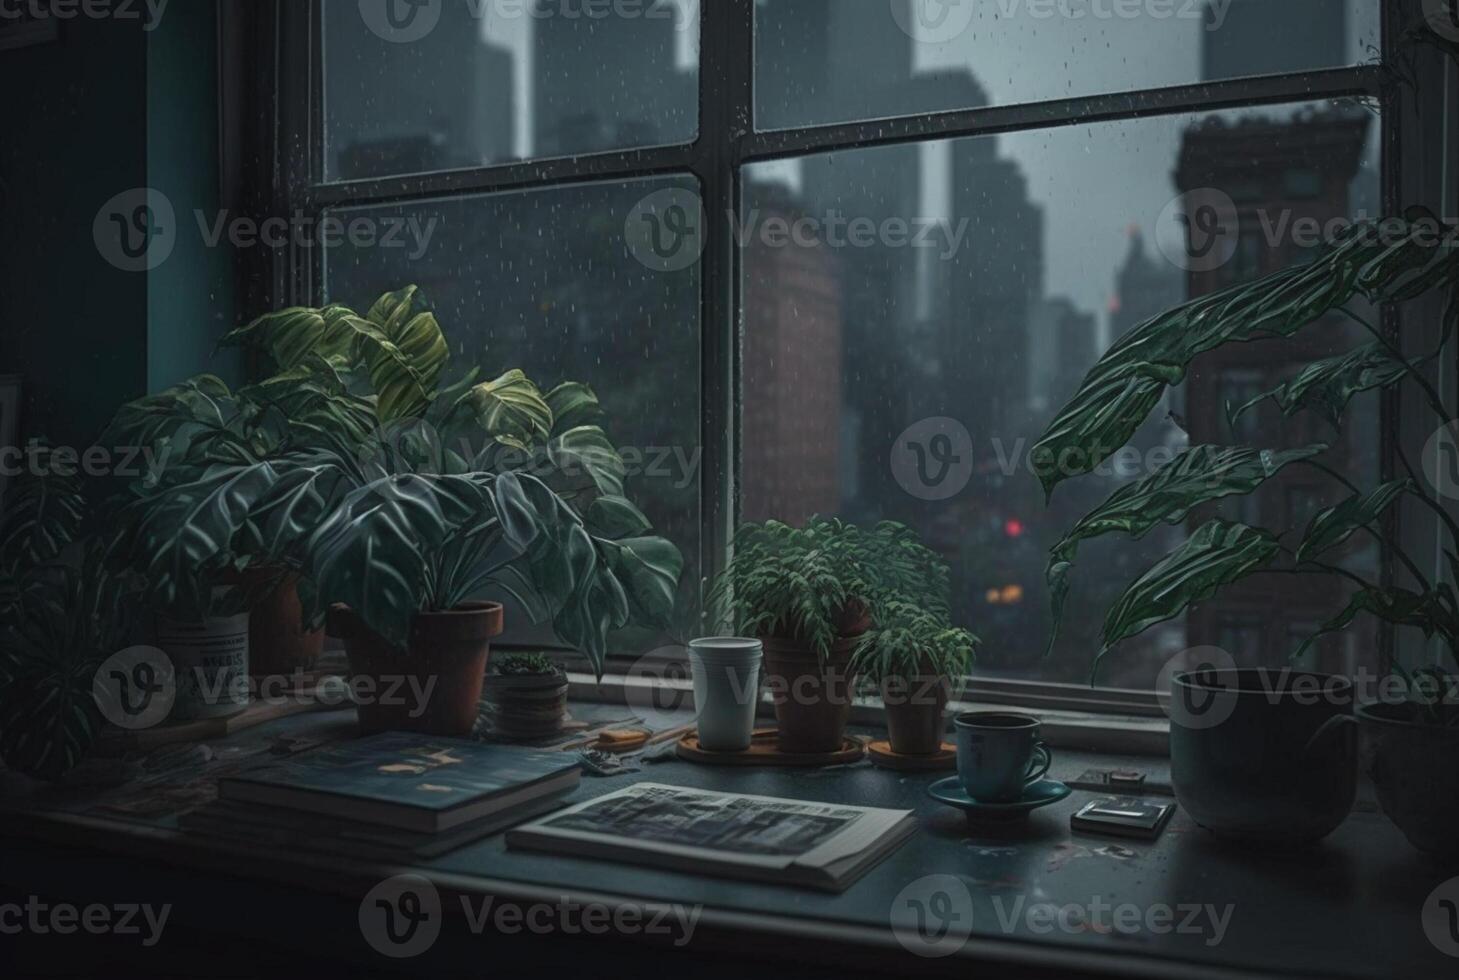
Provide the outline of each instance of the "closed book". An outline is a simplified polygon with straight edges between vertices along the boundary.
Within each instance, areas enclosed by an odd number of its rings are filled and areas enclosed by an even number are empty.
[[[358,740],[338,743],[220,780],[219,797],[224,800],[286,808],[423,833],[439,833],[552,796],[559,796],[577,787],[581,771],[576,757],[563,753],[490,745],[463,740],[388,732]]]
[[[224,839],[233,843],[280,850],[327,854],[386,862],[407,859],[426,860],[439,857],[565,805],[563,795],[552,795],[437,833],[423,833],[271,806],[220,800],[178,817],[179,827],[189,833]]]

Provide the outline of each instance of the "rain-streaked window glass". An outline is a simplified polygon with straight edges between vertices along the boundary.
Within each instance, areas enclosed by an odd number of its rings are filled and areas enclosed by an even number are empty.
[[[580,0],[435,0],[429,3],[401,3],[396,0],[324,0],[324,179],[334,181],[440,171],[537,159],[692,142],[698,129],[699,0],[630,0],[605,4]]]
[[[1380,4],[1372,0],[756,0],[756,126],[763,130],[1080,97],[1261,75],[1341,67],[1375,60],[1380,34]]]
[[[1081,546],[1059,641],[1043,659],[1051,619],[1044,571],[1051,545],[1117,487],[1152,472],[1191,444],[1237,444],[1254,435],[1279,450],[1330,442],[1326,462],[1361,485],[1377,476],[1378,402],[1365,395],[1352,404],[1339,434],[1309,412],[1286,418],[1269,403],[1231,429],[1224,408],[1283,382],[1309,360],[1348,350],[1366,335],[1358,323],[1335,315],[1291,340],[1239,344],[1203,355],[1127,447],[1093,474],[1061,483],[1047,506],[1029,451],[1103,350],[1128,329],[1186,300],[1302,262],[1345,219],[1379,214],[1379,117],[1363,104],[1342,101],[1097,124],[820,155],[748,167],[742,228],[745,312],[741,489],[744,520],[801,520],[819,512],[860,522],[890,519],[911,524],[952,566],[954,618],[984,638],[977,674],[1080,684],[1088,681],[1106,611],[1124,588],[1215,513],[1283,531],[1339,499],[1342,488],[1316,470],[1294,465],[1250,497],[1232,498],[1134,542],[1117,534]],[[1292,651],[1286,622],[1324,622],[1341,607],[1345,589],[1328,578],[1257,578],[1117,647],[1100,668],[1100,685],[1149,690],[1160,667],[1177,651],[1238,637],[1227,649],[1241,664],[1281,665]],[[1355,634],[1322,641],[1313,663],[1346,672],[1372,650]],[[1377,568],[1377,551],[1354,538],[1354,567]]]
[[[487,380],[519,367],[545,391],[564,381],[586,382],[595,390],[607,414],[606,430],[622,454],[628,475],[625,492],[684,554],[686,584],[699,579],[701,450],[700,277],[696,248],[672,251],[663,243],[676,244],[680,202],[699,200],[693,178],[664,178],[642,181],[598,183],[530,192],[466,196],[420,203],[346,209],[329,212],[347,228],[370,229],[326,253],[326,299],[364,307],[383,291],[415,283],[433,308],[451,347],[453,371],[480,366]],[[636,636],[616,639],[619,651],[641,653],[654,639]]]

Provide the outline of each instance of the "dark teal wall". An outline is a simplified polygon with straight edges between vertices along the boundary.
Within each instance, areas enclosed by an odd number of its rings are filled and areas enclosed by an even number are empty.
[[[119,403],[203,369],[235,374],[234,360],[209,361],[215,339],[233,321],[232,258],[227,249],[206,247],[193,214],[200,208],[212,219],[218,208],[216,49],[216,7],[210,0],[168,3],[160,26],[148,33],[137,24],[79,17],[62,23],[59,42],[0,53],[4,138],[0,140],[0,374],[21,374],[25,392],[21,423],[25,436],[45,435],[58,444],[87,446]],[[165,263],[150,272],[124,272],[104,260],[93,240],[93,224],[102,205],[118,193],[149,186],[171,199],[178,219],[176,245]]]
[[[211,357],[218,337],[232,327],[234,303],[233,254],[225,239],[216,247],[209,247],[196,219],[200,211],[211,228],[220,212],[216,21],[216,4],[207,0],[172,2],[160,26],[149,35],[147,65],[147,161],[149,186],[164,193],[173,204],[179,224],[178,240],[167,260],[148,275],[148,386],[155,391],[206,369],[222,375],[231,383],[237,382],[239,360],[234,352]]]
[[[121,271],[104,261],[93,242],[93,223],[100,206],[115,194],[146,183],[146,39],[137,26],[78,18],[62,24],[60,42],[0,53],[0,77],[5,135],[0,144],[0,373],[22,374],[25,397],[20,425],[29,437],[44,434],[59,444],[86,446],[115,404],[145,391],[147,355],[147,277]]]

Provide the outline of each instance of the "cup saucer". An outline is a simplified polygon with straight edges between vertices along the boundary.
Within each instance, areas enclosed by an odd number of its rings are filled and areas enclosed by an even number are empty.
[[[928,789],[929,795],[940,802],[963,810],[970,819],[986,820],[1015,819],[1026,815],[1035,809],[1066,799],[1071,794],[1071,788],[1059,780],[1045,778],[1029,785],[1020,800],[1004,803],[992,803],[978,801],[967,794],[958,777],[952,776],[934,782]]]

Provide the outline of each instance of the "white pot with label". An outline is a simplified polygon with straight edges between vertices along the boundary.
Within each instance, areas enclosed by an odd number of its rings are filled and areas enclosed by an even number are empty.
[[[245,612],[237,615],[212,617],[200,622],[181,622],[159,617],[157,621],[157,645],[172,661],[176,686],[175,702],[168,720],[183,721],[231,716],[245,709],[249,702],[248,676],[249,614]]]

